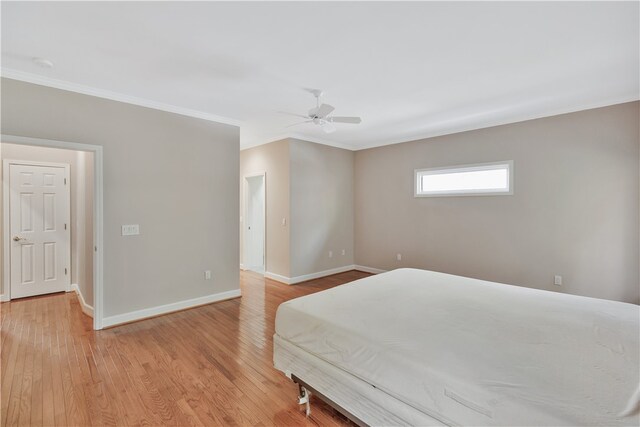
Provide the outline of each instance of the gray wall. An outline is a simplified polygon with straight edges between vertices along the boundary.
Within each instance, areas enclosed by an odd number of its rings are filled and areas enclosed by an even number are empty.
[[[289,225],[290,211],[290,191],[289,140],[282,140],[241,151],[240,158],[240,172],[241,210],[243,216],[245,214],[244,177],[261,173],[266,173],[266,255],[266,271],[287,277],[290,277],[290,229]],[[243,229],[241,229],[241,256],[242,258],[242,251]],[[282,226],[282,218],[286,218],[286,225]]]
[[[239,288],[238,251],[239,204],[237,182],[239,171],[239,128],[232,126],[2,78],[2,133],[23,136],[100,145],[104,147],[104,315],[109,316],[231,290]],[[140,224],[141,236],[121,237],[121,224]],[[204,280],[203,272],[209,268],[213,273],[213,281]]]
[[[295,139],[290,139],[291,187],[291,276],[296,277],[354,264],[354,259],[354,183],[354,152],[342,149]],[[333,257],[329,259],[328,252],[333,251]],[[344,248],[346,255],[341,255]]]
[[[86,224],[92,224],[93,208],[93,154],[53,148],[4,143],[0,142],[1,159],[48,162],[57,163],[66,163],[70,165],[70,205],[71,222],[70,226],[71,234],[71,283],[79,286],[85,300],[88,304],[93,305],[93,252],[85,248],[93,248],[93,235],[92,226],[87,231]],[[3,164],[0,160],[0,180],[3,175],[2,170]],[[0,285],[0,294],[4,293],[4,287]],[[0,200],[2,200],[2,189],[0,184]],[[2,248],[0,244],[0,259],[2,259]],[[3,239],[2,230],[0,226],[0,235]],[[87,181],[90,185],[86,185]]]
[[[356,264],[385,269],[409,266],[530,287],[635,303],[640,302],[639,269],[639,103],[636,102],[361,151],[355,153],[355,232]],[[511,196],[413,198],[413,169],[513,159],[515,164],[515,194]],[[563,275],[563,287],[553,286],[553,277]],[[396,261],[396,253],[402,253],[402,261]]]

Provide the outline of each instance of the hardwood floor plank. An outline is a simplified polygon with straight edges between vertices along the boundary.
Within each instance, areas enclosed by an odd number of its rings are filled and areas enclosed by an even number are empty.
[[[0,422],[2,426],[7,425],[7,417],[14,376],[8,369],[9,366],[15,367],[21,340],[19,338],[20,328],[24,325],[18,321],[19,315],[19,307],[14,307],[15,317],[7,315],[11,310],[8,304],[1,304],[0,308],[3,318],[1,334],[3,339],[0,354],[1,361],[0,366],[0,376],[1,380],[0,395]]]
[[[30,425],[31,417],[31,403],[33,379],[33,367],[35,351],[35,345],[38,326],[35,320],[34,312],[36,311],[37,301],[33,305],[29,307],[27,311],[28,315],[29,331],[26,337],[27,343],[25,351],[25,361],[22,376],[22,381],[21,394],[18,411],[19,413],[18,425]]]
[[[18,300],[0,305],[1,345],[0,353],[1,379],[0,426],[24,425],[45,426],[248,426],[349,426],[349,421],[327,405],[314,399],[312,414],[308,418],[296,401],[298,387],[273,367],[273,340],[275,316],[278,305],[290,299],[320,291],[369,275],[361,272],[348,272],[291,286],[272,281],[252,272],[241,272],[242,298],[225,301],[100,331],[93,331],[91,319],[84,315],[74,293],[64,293]]]
[[[57,328],[53,324],[50,339],[51,368],[52,386],[52,394],[54,409],[54,423],[49,425],[67,425],[67,420],[65,406],[65,391],[63,383],[63,374],[62,363],[61,361]]]
[[[42,348],[42,426],[51,426],[56,424],[55,419],[55,409],[53,381],[54,372],[53,374],[52,363],[53,355],[51,349],[51,336],[50,325],[48,323],[43,335]]]
[[[9,365],[3,373],[3,377],[11,377],[11,389],[10,394],[5,398],[8,399],[6,413],[4,416],[4,425],[9,426],[18,425],[20,412],[20,400],[22,388],[22,378],[28,341],[29,322],[25,322],[20,324],[16,331],[15,338],[17,342],[17,347],[15,363],[13,365]],[[26,318],[25,310],[26,306],[24,306],[20,314]]]
[[[43,403],[44,399],[43,394],[43,337],[43,332],[42,323],[40,320],[41,315],[37,314],[38,319],[36,322],[37,328],[35,332],[33,368],[33,374],[30,409],[30,425],[35,426],[43,426]],[[38,306],[38,313],[42,307]]]

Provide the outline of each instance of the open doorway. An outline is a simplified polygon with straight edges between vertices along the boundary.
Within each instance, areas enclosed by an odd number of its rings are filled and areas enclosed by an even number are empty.
[[[265,226],[266,198],[265,173],[251,176],[246,176],[244,180],[245,188],[244,194],[245,198],[244,240],[243,248],[244,246],[243,260],[245,269],[255,271],[263,274],[265,270]]]
[[[1,251],[2,269],[1,300],[8,301],[30,296],[42,295],[63,291],[75,291],[82,311],[93,319],[94,329],[101,329],[102,308],[102,148],[98,146],[22,137],[3,135],[0,144],[0,162],[2,181],[1,191],[2,209],[2,242]]]

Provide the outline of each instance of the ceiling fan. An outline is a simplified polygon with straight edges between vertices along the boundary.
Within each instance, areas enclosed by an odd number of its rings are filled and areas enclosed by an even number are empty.
[[[357,124],[361,123],[361,117],[356,117],[334,116],[329,117],[335,108],[328,104],[321,103],[322,91],[318,89],[307,89],[316,99],[316,107],[310,109],[307,115],[303,115],[285,112],[281,113],[306,119],[303,121],[287,126],[288,127],[296,126],[301,124],[310,123],[320,126],[325,133],[332,133],[336,131],[334,123],[338,123]]]

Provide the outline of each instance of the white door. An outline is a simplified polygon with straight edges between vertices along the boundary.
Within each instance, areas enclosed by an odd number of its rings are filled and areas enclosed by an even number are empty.
[[[264,272],[265,210],[265,188],[264,175],[247,178],[247,211],[245,227],[245,268],[256,271]]]
[[[70,205],[68,178],[68,166],[57,167],[26,164],[10,164],[10,220],[10,230],[11,248],[10,255],[11,299],[69,290],[70,280]]]

